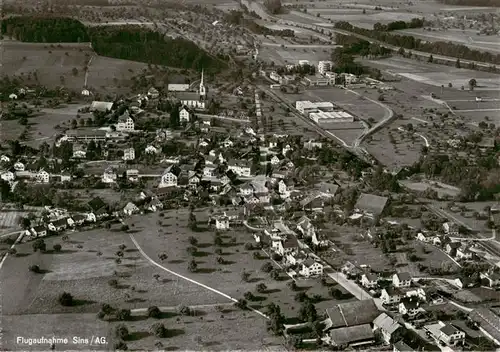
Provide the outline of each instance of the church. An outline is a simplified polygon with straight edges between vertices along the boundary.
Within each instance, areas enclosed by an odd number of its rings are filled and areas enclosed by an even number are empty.
[[[207,100],[207,92],[206,88],[204,84],[204,73],[202,69],[200,84],[199,85],[198,91],[194,92],[184,91],[176,93],[177,98],[180,100],[181,104],[187,107],[194,109],[198,109],[203,110],[206,108]]]

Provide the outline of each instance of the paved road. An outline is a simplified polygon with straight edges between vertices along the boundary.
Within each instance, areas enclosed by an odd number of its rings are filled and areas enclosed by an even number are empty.
[[[173,271],[167,268],[156,262],[147,255],[140,246],[131,233],[130,238],[143,257],[153,265],[169,273],[182,279],[204,288],[215,293],[224,297],[233,302],[237,302],[238,300],[222,292],[204,284],[189,278]],[[263,313],[250,307],[247,308],[269,320],[269,317]]]
[[[427,138],[421,134],[419,133],[414,132],[413,134],[418,136],[423,139],[426,147],[429,148],[430,146],[430,144]],[[402,127],[398,127],[398,130],[405,132],[410,132],[408,131]]]

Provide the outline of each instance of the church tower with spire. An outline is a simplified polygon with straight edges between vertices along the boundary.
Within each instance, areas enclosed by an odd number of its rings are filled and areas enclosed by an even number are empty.
[[[200,82],[199,89],[200,100],[205,100],[206,96],[206,89],[204,85],[204,72],[202,68],[201,78]]]

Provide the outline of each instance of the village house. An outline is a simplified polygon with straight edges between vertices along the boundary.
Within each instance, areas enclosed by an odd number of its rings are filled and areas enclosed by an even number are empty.
[[[293,266],[301,264],[307,259],[308,259],[308,254],[302,251],[300,251],[296,253],[289,253],[285,255],[285,262],[289,265]]]
[[[442,225],[444,233],[448,235],[449,236],[457,236],[459,235],[458,226],[454,223],[448,222],[446,222]]]
[[[372,330],[370,324],[363,324],[361,325],[357,325],[334,329],[330,330],[328,338],[329,344],[333,346],[337,349],[344,349],[347,347],[358,348],[364,348],[374,343],[375,342],[375,338]]]
[[[453,280],[454,285],[462,289],[465,288],[471,288],[477,285],[477,281],[469,277],[460,277]]]
[[[127,169],[125,172],[126,179],[129,181],[133,182],[137,182],[139,179],[139,170],[137,169]]]
[[[318,276],[322,275],[323,273],[323,265],[320,263],[311,258],[309,258],[302,262],[301,267],[299,274],[305,277]]]
[[[131,147],[132,148],[125,148],[123,151],[123,158],[122,158],[124,161],[133,160],[135,159],[135,149]]]
[[[72,221],[73,219],[74,224],[79,226],[83,225],[87,218],[88,217],[82,214],[74,214],[76,215],[72,216]]]
[[[401,273],[397,273],[393,275],[393,279],[392,279],[394,287],[399,288],[406,287],[410,287],[412,283],[412,279],[410,274],[407,272],[403,272]]]
[[[191,118],[191,113],[189,109],[185,106],[184,106],[180,108],[179,115],[179,119],[180,123],[186,123],[190,122]]]
[[[46,171],[42,169],[35,174],[35,178],[36,182],[46,184],[50,182],[50,174]]]
[[[380,298],[383,304],[388,305],[392,305],[400,302],[401,301],[402,293],[397,289],[391,288],[393,287],[390,287],[382,289]]]
[[[399,313],[403,315],[407,315],[409,317],[415,317],[418,313],[419,312],[424,310],[420,307],[419,301],[418,299],[410,298],[404,298],[399,304],[398,309],[399,307]]]
[[[118,118],[118,121],[116,125],[116,131],[121,132],[133,132],[135,128],[135,124],[134,121],[127,111],[125,113]]]
[[[222,141],[220,145],[225,148],[229,148],[233,146],[234,144],[234,142],[229,138],[231,137],[227,137],[226,139]]]
[[[158,148],[157,148],[152,145],[148,145],[144,150],[145,154],[151,155],[154,154],[158,154],[159,152]]]
[[[49,223],[48,227],[50,231],[56,232],[60,232],[66,230],[68,226],[67,218],[63,218],[56,220]]]
[[[484,282],[485,282],[487,286],[491,287],[495,287],[500,286],[500,274],[496,272],[490,271],[486,272],[480,273],[480,279]]]
[[[229,217],[224,215],[225,216],[219,216],[215,217],[215,228],[218,230],[225,231],[230,229],[230,224]]]
[[[149,202],[145,204],[144,208],[149,211],[154,212],[158,211],[164,208],[163,204],[158,198],[154,197],[154,198],[149,201]]]
[[[21,162],[17,161],[19,162],[14,163],[14,167],[13,165],[15,171],[25,171],[25,165]]]
[[[15,178],[15,174],[13,172],[9,171],[5,171],[4,173],[3,171],[0,177],[3,180],[9,182],[14,180]]]
[[[439,340],[445,343],[446,345],[451,346],[463,345],[465,341],[465,332],[462,331],[453,325],[449,324],[445,324],[440,330]]]
[[[175,165],[170,165],[172,166],[167,167],[163,173],[160,181],[159,188],[177,186],[178,184],[178,178],[181,172],[180,168]]]
[[[1,155],[0,158],[0,162],[2,162],[6,163],[10,162],[10,158],[6,155]]]
[[[419,288],[412,289],[405,291],[405,293],[406,297],[410,298],[413,297],[418,299],[424,302],[427,300],[427,296],[425,291],[424,289],[419,287]]]
[[[123,213],[129,216],[140,212],[140,210],[134,203],[130,202],[123,208]]]
[[[148,90],[147,95],[148,97],[152,99],[157,99],[159,96],[159,92],[155,87],[152,87]]]
[[[453,241],[455,242],[450,242],[446,244],[445,248],[445,252],[451,256],[451,257],[455,257],[457,253],[457,249],[461,247],[461,243],[457,241]]]
[[[32,227],[30,229],[25,231],[25,235],[32,237],[43,237],[47,235],[47,228],[43,225],[40,225]]]
[[[287,235],[285,240],[276,240],[272,242],[272,246],[275,251],[279,254],[284,257],[286,254],[291,253],[297,252],[299,248],[299,245],[297,239],[292,235]]]
[[[87,154],[86,147],[82,144],[78,143],[74,143],[72,147],[72,151],[73,151],[72,157],[76,159],[85,159],[86,157],[86,152]]]
[[[85,214],[86,218],[85,221],[91,223],[95,223],[97,220],[95,213],[91,212]]]
[[[385,313],[381,313],[373,322],[373,327],[375,331],[380,331],[384,342],[388,344],[392,343],[400,338],[403,328],[399,323]]]
[[[456,258],[460,260],[460,259],[465,260],[469,260],[473,258],[474,253],[471,251],[470,246],[463,244],[458,248],[456,250]]]
[[[101,181],[106,184],[115,183],[117,179],[117,175],[113,168],[110,166],[105,169],[102,176]]]
[[[228,170],[229,170],[233,171],[236,175],[244,177],[250,177],[251,175],[251,169],[247,161],[233,160],[228,162]]]
[[[378,277],[376,274],[370,273],[366,273],[361,276],[361,284],[365,287],[371,289],[376,288],[378,285]]]
[[[413,352],[414,350],[409,346],[402,340],[401,340],[393,344],[393,352]]]

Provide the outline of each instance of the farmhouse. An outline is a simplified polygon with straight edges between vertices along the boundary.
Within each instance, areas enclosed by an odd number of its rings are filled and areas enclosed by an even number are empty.
[[[116,131],[123,132],[130,132],[134,131],[135,126],[134,121],[127,111],[125,113],[118,118],[118,122],[116,125]]]
[[[380,216],[385,208],[389,198],[370,194],[362,193],[358,199],[355,205],[355,209],[357,213],[362,213],[367,216],[373,218]]]
[[[445,324],[440,330],[439,340],[444,342],[447,345],[457,346],[458,345],[463,345],[463,344],[465,340],[465,333],[451,324]]]
[[[371,328],[370,324],[364,324],[362,325],[352,326],[334,329],[330,331],[329,338],[330,336],[330,344],[339,348],[367,346],[375,342],[374,334]]]
[[[380,298],[383,304],[390,305],[395,304],[400,302],[402,295],[402,293],[397,289],[391,288],[393,287],[390,287],[382,289]]]
[[[376,274],[370,273],[366,273],[362,275],[361,279],[361,283],[364,287],[369,288],[376,288],[378,285],[378,277]]]
[[[181,108],[179,112],[179,120],[181,123],[186,122],[184,123],[190,122],[191,118],[191,113],[187,107],[185,106]]]
[[[309,258],[302,262],[302,267],[298,274],[300,274],[306,277],[317,276],[319,276],[323,274],[323,265],[320,263],[311,258]]]
[[[53,231],[54,232],[60,232],[65,230],[68,226],[67,218],[61,218],[61,219],[51,222],[48,226],[49,230]]]
[[[130,202],[124,207],[123,212],[123,213],[130,216],[130,215],[135,214],[140,212],[140,210],[134,203]]]
[[[400,288],[405,287],[410,287],[412,282],[412,279],[410,274],[406,272],[401,272],[403,273],[397,273],[393,275],[393,283],[394,287]]]
[[[384,341],[388,344],[393,342],[399,339],[401,331],[403,327],[392,318],[385,313],[381,313],[373,322],[374,330],[380,331]]]
[[[123,156],[123,160],[127,161],[130,160],[134,160],[135,158],[135,152],[134,148],[130,147],[132,148],[125,148],[123,152],[124,152]]]
[[[399,304],[399,313],[403,315],[407,315],[409,317],[413,317],[417,315],[419,311],[422,311],[422,307],[421,309],[418,299],[410,298],[404,298]]]
[[[356,301],[338,304],[331,308],[326,309],[327,318],[325,322],[326,326],[326,329],[333,329],[343,327],[347,327],[372,323],[376,317],[380,315],[380,312],[372,299],[368,300]]]
[[[98,111],[99,112],[109,112],[111,111],[113,106],[113,102],[97,101],[93,101],[89,109],[90,112]]]
[[[159,188],[177,186],[178,184],[178,178],[181,172],[181,170],[178,166],[174,165],[173,165],[166,168],[161,177]]]

